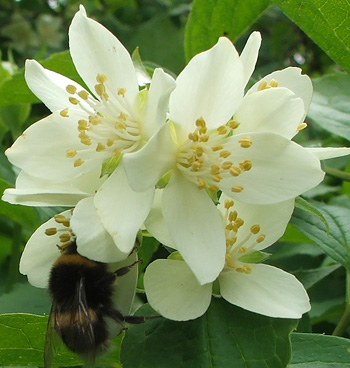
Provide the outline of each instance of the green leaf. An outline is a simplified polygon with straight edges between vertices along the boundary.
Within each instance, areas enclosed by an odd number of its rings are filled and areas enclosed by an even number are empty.
[[[41,316],[21,313],[23,314],[6,314],[0,315],[0,366],[43,366],[43,359],[46,331],[48,316]],[[72,353],[65,348],[63,344],[58,347],[54,357],[54,362],[53,366],[69,367],[82,365],[82,361]],[[113,340],[112,349],[111,353],[97,360],[97,365],[100,364],[106,367],[112,367],[121,368],[118,356],[122,337],[121,336]]]
[[[222,299],[214,298],[206,314],[198,319],[186,322],[178,322],[167,320],[162,318],[150,320],[141,325],[129,326],[122,344],[121,360],[124,368],[152,368],[156,367],[179,368],[204,368],[211,367],[221,368],[233,367],[237,368],[286,367],[290,359],[290,344],[289,335],[296,325],[296,320],[274,319],[249,312],[234,306]],[[141,315],[155,315],[149,306],[144,306],[136,314]]]
[[[242,262],[255,264],[256,263],[260,263],[268,259],[271,255],[271,254],[265,252],[259,251],[252,251],[240,257],[239,256],[239,261]]]
[[[24,70],[22,69],[13,75],[11,79],[6,80],[3,84],[0,85],[0,106],[5,106],[20,103],[36,103],[40,102],[27,86],[24,76]],[[74,80],[84,86],[82,81],[76,70],[68,51],[66,51],[50,55],[49,59],[39,62],[46,68],[52,70]]]
[[[39,225],[36,214],[33,208],[28,207],[20,205],[13,205],[9,203],[0,200],[0,215],[2,215],[9,219],[10,219],[23,226],[32,230],[38,227]],[[0,179],[0,193],[2,194],[6,188],[12,187],[11,185],[4,180]]]
[[[350,97],[350,75],[340,73],[335,75],[328,75],[313,80],[314,92],[312,101],[308,115],[314,122],[327,131],[350,140],[350,107],[349,103]]]
[[[350,342],[348,339],[332,336],[314,334],[298,333],[291,333],[292,347],[292,362],[289,368],[348,368],[350,360]]]
[[[195,0],[192,6],[192,10],[185,31],[185,49],[186,59],[189,60],[195,55],[213,46],[221,36],[227,36],[232,42],[236,41],[270,5],[268,0]]]
[[[327,254],[333,259],[344,266],[348,270],[350,270],[350,208],[326,205],[321,203],[313,202],[316,207],[322,214],[329,225],[329,231],[321,220],[315,216],[311,216],[307,213],[299,209],[295,209],[291,221],[291,223],[312,240]]]
[[[304,286],[306,290],[310,288],[318,282],[336,270],[342,265],[339,264],[329,266],[312,269],[298,271],[293,274],[300,280]]]
[[[315,216],[319,218],[323,223],[326,227],[328,233],[329,230],[329,226],[325,218],[319,210],[309,202],[300,197],[297,197],[295,201],[295,207],[304,211],[309,215]]]
[[[290,19],[294,22],[317,44],[337,63],[350,73],[350,40],[349,36],[350,26],[350,19],[348,15],[350,11],[350,4],[346,1],[305,0],[273,0],[277,4]]]

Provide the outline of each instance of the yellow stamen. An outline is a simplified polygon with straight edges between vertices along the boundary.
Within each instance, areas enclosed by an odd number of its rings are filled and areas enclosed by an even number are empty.
[[[243,246],[239,248],[238,253],[242,253],[241,254],[246,252],[247,248],[244,246]]]
[[[77,152],[75,149],[68,149],[66,152],[66,157],[68,158],[72,158],[76,156]]]
[[[57,228],[49,228],[45,230],[45,233],[47,236],[51,236],[56,234],[57,232]]]
[[[251,227],[250,229],[251,233],[256,234],[258,234],[260,231],[260,226],[257,224],[256,224],[252,226]]]
[[[214,192],[217,192],[221,189],[219,187],[214,184],[211,184],[209,188],[210,190]]]
[[[225,210],[226,209],[228,209],[234,206],[234,201],[232,200],[226,199],[224,203]]]
[[[266,80],[262,80],[257,89],[257,91],[261,91],[267,88],[268,84]]]
[[[227,127],[225,126],[219,126],[217,129],[218,134],[221,135],[225,135],[227,132]]]
[[[244,137],[238,141],[240,144],[242,148],[249,148],[252,144],[251,138],[249,137]]]
[[[231,154],[231,152],[226,150],[222,151],[221,151],[219,155],[221,158],[228,158]]]
[[[70,241],[71,237],[70,234],[66,233],[62,234],[59,236],[60,241],[62,242],[66,242]]]
[[[240,169],[244,171],[249,171],[252,167],[252,162],[249,160],[245,160],[239,163],[239,165]]]
[[[74,167],[78,167],[84,164],[84,160],[83,160],[80,158],[74,161]]]
[[[77,89],[75,86],[71,85],[67,85],[66,87],[66,91],[70,94],[75,94]]]
[[[223,149],[223,145],[217,145],[212,147],[212,151],[218,151]]]
[[[264,242],[264,240],[266,236],[265,234],[261,234],[256,240],[257,243],[261,243],[263,240]]]
[[[196,124],[197,127],[204,127],[202,128],[206,127],[206,125],[205,121],[202,117],[198,119],[197,119],[195,124]]]
[[[194,142],[197,142],[199,138],[198,134],[194,133],[189,133],[188,138]]]
[[[231,191],[237,193],[242,192],[244,188],[242,187],[244,186],[238,185],[231,187]]]
[[[118,88],[118,90],[117,94],[122,96],[123,97],[124,97],[126,92],[126,88]]]
[[[73,104],[74,105],[78,105],[79,104],[79,100],[73,97],[69,97],[69,102]]]
[[[233,162],[229,161],[224,161],[226,162],[223,162],[221,167],[223,168],[221,169],[227,170],[231,168],[233,164]]]
[[[231,211],[229,214],[228,219],[230,222],[234,222],[237,218],[238,214],[237,211]]]
[[[300,126],[297,127],[297,131],[300,131],[306,128],[307,126],[308,125],[304,122],[298,125]]]
[[[238,126],[240,125],[240,123],[234,120],[230,120],[227,124],[231,129],[235,129],[239,127]]]
[[[106,148],[106,146],[101,143],[98,143],[98,144],[96,148],[96,152],[100,152],[105,150]]]
[[[200,189],[206,189],[207,185],[207,182],[202,178],[198,178],[197,183],[197,187]]]
[[[69,117],[68,112],[68,108],[64,109],[60,111],[60,115],[63,117]]]
[[[103,74],[97,74],[96,79],[97,82],[101,84],[105,83],[107,80],[107,76]]]
[[[239,167],[233,166],[230,169],[230,174],[235,177],[240,175],[241,173],[241,169]]]
[[[245,265],[244,268],[244,270],[246,274],[250,274],[252,271],[252,266],[250,265]]]
[[[81,90],[83,91],[79,91],[78,93],[79,97],[80,97],[84,100],[88,100],[89,94],[87,91]]]

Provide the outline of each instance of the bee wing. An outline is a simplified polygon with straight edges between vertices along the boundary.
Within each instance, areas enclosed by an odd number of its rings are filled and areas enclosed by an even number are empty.
[[[76,304],[77,305],[76,316],[78,324],[77,325],[81,334],[88,336],[89,340],[93,346],[95,343],[95,338],[94,333],[92,316],[91,315],[93,312],[89,307],[87,302],[85,290],[85,285],[84,278],[80,278],[79,282],[77,283]]]
[[[44,352],[44,368],[51,368],[56,348],[60,343],[58,336],[55,330],[56,322],[57,311],[57,307],[55,303],[53,303],[51,307],[51,308],[47,325],[45,341]]]

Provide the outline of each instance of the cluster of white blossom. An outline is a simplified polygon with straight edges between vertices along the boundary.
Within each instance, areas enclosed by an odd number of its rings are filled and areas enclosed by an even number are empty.
[[[245,92],[246,86],[254,70],[261,41],[260,33],[252,32],[240,56],[228,38],[220,38],[214,47],[194,57],[176,79],[159,68],[155,69],[152,77],[146,85],[140,86],[137,71],[128,52],[115,36],[97,22],[87,17],[82,6],[74,17],[69,30],[70,53],[76,68],[88,89],[65,77],[44,68],[34,60],[26,61],[25,76],[28,85],[53,113],[30,126],[6,152],[8,159],[21,170],[14,189],[5,190],[3,201],[33,206],[64,206],[75,208],[57,215],[39,228],[28,241],[20,263],[20,270],[34,286],[46,287],[51,266],[60,254],[57,245],[76,240],[79,253],[96,261],[110,263],[124,261],[133,249],[136,236],[144,228],[162,243],[175,250],[167,259],[158,259],[147,267],[144,279],[145,289],[150,305],[162,315],[173,320],[187,320],[201,316],[208,308],[212,294],[250,311],[273,317],[299,318],[310,309],[308,296],[302,285],[294,276],[274,267],[260,263],[261,251],[278,240],[283,234],[293,211],[295,197],[317,185],[324,177],[319,160],[349,154],[349,148],[305,148],[291,140],[305,125],[304,120],[311,101],[312,87],[310,79],[297,68],[289,68],[267,75]]]

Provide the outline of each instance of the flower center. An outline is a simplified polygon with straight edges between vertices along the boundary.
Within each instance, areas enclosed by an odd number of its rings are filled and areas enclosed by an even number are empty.
[[[77,91],[76,87],[72,85],[66,86],[66,91],[70,94],[69,101],[74,107],[79,106],[79,108],[88,114],[88,119],[81,119],[77,121],[77,132],[80,142],[87,148],[78,151],[75,149],[68,149],[65,156],[70,159],[74,159],[73,164],[75,168],[84,164],[84,158],[91,157],[91,153],[95,152],[103,158],[108,158],[121,153],[133,152],[139,148],[142,142],[140,124],[131,112],[134,111],[125,97],[127,93],[126,88],[118,88],[115,96],[110,97],[107,92],[105,84],[107,77],[102,74],[98,74],[96,78],[95,92],[99,98],[99,102],[86,91]],[[61,116],[65,117],[69,117],[69,108],[60,111]]]
[[[238,216],[237,211],[233,210],[234,204],[234,200],[225,200],[225,208],[226,210],[224,219],[226,243],[226,247],[225,266],[238,272],[242,273],[251,274],[253,266],[240,261],[239,259],[243,254],[247,254],[253,251],[255,247],[265,239],[266,235],[261,232],[261,228],[259,224],[254,224],[250,227],[248,235],[237,244],[237,234],[242,226],[244,225],[244,220]]]
[[[231,119],[227,124],[220,126],[214,131],[208,134],[206,124],[203,118],[196,119],[196,128],[193,132],[189,133],[188,138],[181,147],[178,153],[177,160],[177,168],[190,180],[196,183],[199,189],[208,189],[217,192],[220,188],[219,186],[221,181],[226,178],[236,178],[245,171],[249,171],[252,167],[252,162],[248,159],[236,163],[232,159],[232,153],[229,148],[226,140],[233,134],[233,130],[237,128],[239,123]],[[241,148],[249,148],[252,144],[252,139],[249,136],[241,138],[238,142]],[[238,184],[231,186],[231,191],[237,193],[243,191],[243,186]]]
[[[56,222],[57,223],[57,227],[47,228],[44,233],[48,236],[53,236],[59,234],[58,239],[59,237],[59,244],[57,244],[57,246],[62,253],[66,247],[74,240],[75,240],[75,235],[72,230],[70,226],[70,219],[62,214],[58,214],[54,216],[55,223]]]

